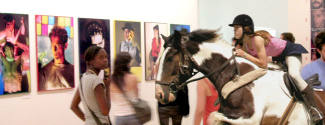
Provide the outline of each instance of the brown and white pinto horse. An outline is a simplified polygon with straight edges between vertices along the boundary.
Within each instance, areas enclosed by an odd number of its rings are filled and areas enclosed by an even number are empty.
[[[182,88],[180,84],[187,81],[196,74],[196,71],[200,72],[208,78],[215,86],[218,92],[220,93],[225,84],[236,77],[239,68],[240,74],[241,75],[253,70],[260,68],[244,58],[238,57],[233,57],[233,47],[226,42],[220,39],[216,31],[210,30],[198,30],[190,33],[174,31],[176,32],[168,37],[164,37],[165,41],[165,49],[159,60],[159,67],[156,82],[156,98],[160,101],[165,103],[172,102],[176,98],[177,90]],[[211,113],[209,120],[210,124],[221,124],[223,123],[235,125],[257,125],[261,124],[270,125],[277,124],[290,101],[291,97],[283,81],[283,76],[284,72],[280,71],[273,71],[269,70],[265,75],[254,81],[235,90],[226,99],[219,95],[220,105],[220,111]],[[286,124],[293,125],[305,125],[309,124],[309,117],[304,107],[299,101]]]

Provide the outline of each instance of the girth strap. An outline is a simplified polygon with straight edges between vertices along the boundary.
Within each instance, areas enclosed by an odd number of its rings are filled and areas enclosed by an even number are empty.
[[[259,68],[261,69],[257,69],[249,72],[232,80],[225,84],[221,91],[221,94],[225,100],[229,95],[230,94],[234,91],[243,86],[246,85],[251,82],[261,77],[262,76],[264,76],[267,72],[267,70],[265,69]]]

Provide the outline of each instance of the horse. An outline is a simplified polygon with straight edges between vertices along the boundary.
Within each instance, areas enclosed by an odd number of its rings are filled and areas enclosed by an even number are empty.
[[[219,99],[220,109],[210,114],[208,122],[215,125],[219,124],[250,125],[264,125],[277,124],[289,103],[292,97],[286,87],[283,79],[284,71],[276,70],[267,70],[267,73],[259,78],[244,85],[233,91],[225,98],[220,94],[225,84],[234,79],[251,71],[260,69],[258,66],[244,58],[234,56],[233,51],[234,47],[222,39],[216,30],[208,30],[201,29],[191,32],[176,31],[168,37],[162,37],[165,41],[163,54],[159,57],[159,65],[156,82],[156,97],[159,101],[167,103],[174,101],[178,91],[182,90],[185,82],[186,84],[199,79],[192,79],[199,72],[209,79],[214,85],[219,94]],[[297,102],[290,116],[285,124],[292,125],[305,125],[310,123],[309,115],[301,102]]]

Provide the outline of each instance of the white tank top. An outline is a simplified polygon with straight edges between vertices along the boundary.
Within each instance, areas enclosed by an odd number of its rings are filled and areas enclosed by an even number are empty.
[[[130,101],[126,100],[123,94],[120,90],[115,83],[111,82],[110,89],[111,95],[111,112],[116,116],[126,116],[135,114],[135,112],[132,106],[129,102]],[[131,100],[136,99],[137,99],[136,94],[134,90],[130,91],[124,89],[124,90],[128,96]]]

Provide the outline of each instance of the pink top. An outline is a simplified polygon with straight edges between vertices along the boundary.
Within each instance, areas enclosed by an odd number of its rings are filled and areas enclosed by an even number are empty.
[[[215,104],[214,106],[215,102],[218,98],[218,93],[214,86],[209,80],[205,79],[206,82],[210,84],[207,84],[211,92],[211,96],[207,96],[206,99],[206,103],[205,107],[204,116],[203,125],[207,125],[207,119],[210,113],[216,111],[218,111],[220,107],[220,105],[215,106]]]
[[[272,37],[269,43],[265,46],[266,54],[267,56],[271,56],[274,57],[278,56],[282,53],[286,46],[287,41],[283,40],[278,38]],[[249,54],[251,54],[253,56],[257,57],[257,53],[255,48],[256,48],[254,43],[252,45],[253,49],[249,49],[247,45],[247,43],[245,46]],[[255,42],[253,38],[252,42],[254,42]]]

